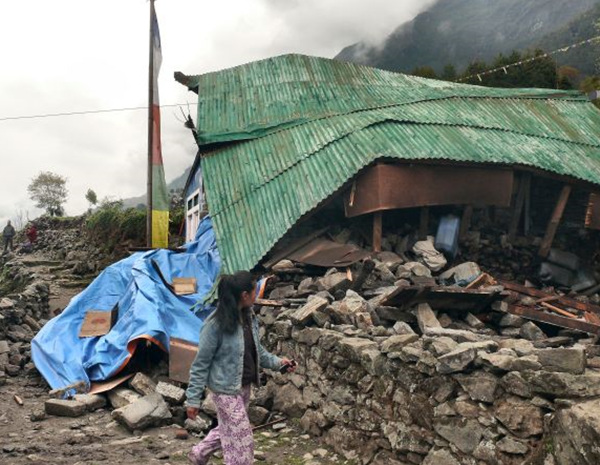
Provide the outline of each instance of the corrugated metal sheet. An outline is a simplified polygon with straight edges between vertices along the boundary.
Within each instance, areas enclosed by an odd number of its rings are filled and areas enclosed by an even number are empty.
[[[208,203],[213,219],[225,271],[253,268],[282,236],[305,214],[311,211],[366,166],[383,157],[405,161],[436,160],[528,166],[600,184],[600,112],[578,94],[528,89],[493,89],[444,83],[390,73],[350,64],[306,57],[286,56],[198,78],[201,107],[199,125],[204,131],[203,141],[230,140],[243,136],[255,139],[231,145],[206,156],[202,162]],[[268,102],[265,108],[257,102]]]
[[[496,89],[425,79],[334,60],[298,55],[285,55],[203,75],[186,77],[185,84],[198,93],[198,142],[204,144],[261,137],[270,132],[292,126],[309,120],[388,106],[455,97],[520,98],[544,98],[548,96],[577,100],[586,100],[585,96],[578,93],[543,89]]]

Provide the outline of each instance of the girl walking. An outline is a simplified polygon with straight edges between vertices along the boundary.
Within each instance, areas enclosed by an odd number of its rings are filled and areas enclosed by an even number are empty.
[[[218,302],[217,309],[205,322],[201,330],[197,355],[190,371],[190,380],[187,392],[187,414],[190,419],[195,419],[200,407],[204,389],[209,388],[217,410],[218,426],[211,431],[202,442],[194,446],[188,457],[194,465],[206,465],[210,456],[220,448],[223,452],[225,465],[251,465],[254,460],[254,448],[252,428],[248,418],[247,411],[252,384],[259,385],[259,371],[261,367],[278,370],[287,365],[290,372],[294,370],[293,362],[285,358],[280,358],[266,351],[260,343],[257,321],[252,309],[256,293],[256,282],[250,272],[240,270],[234,274],[222,276],[218,286]]]

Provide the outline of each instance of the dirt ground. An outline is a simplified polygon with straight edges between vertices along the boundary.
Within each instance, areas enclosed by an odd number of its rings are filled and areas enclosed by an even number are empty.
[[[133,434],[112,419],[109,408],[101,409],[77,418],[48,416],[44,414],[44,403],[48,398],[48,386],[39,376],[29,377],[23,374],[18,377],[8,379],[6,385],[0,387],[0,465],[67,464],[71,465],[96,464],[169,464],[188,463],[187,454],[191,448],[201,438],[192,436],[183,440],[176,438],[177,425],[154,428]],[[277,430],[272,427],[255,432],[255,463],[286,465],[312,465],[355,464],[335,454],[316,439],[303,434],[291,422],[285,428]],[[50,262],[41,253],[28,257],[28,267],[50,284],[50,317],[64,309],[68,303],[83,287],[76,282],[69,282],[59,264]],[[222,458],[217,457],[211,460],[211,465],[223,464]],[[21,406],[15,399],[15,395],[23,402]]]
[[[187,454],[192,446],[201,439],[191,436],[185,440],[176,439],[175,434],[179,427],[175,425],[156,428],[133,434],[111,419],[109,409],[101,409],[78,418],[46,416],[40,422],[36,415],[40,417],[47,395],[47,388],[41,379],[22,376],[9,379],[5,386],[0,387],[0,463],[9,465],[32,464],[81,464],[169,464],[188,463]],[[316,439],[295,430],[295,426],[288,423],[287,427],[276,432],[272,427],[255,433],[256,463],[291,465],[313,465],[354,464],[333,453]],[[221,458],[213,458],[211,465],[224,464]],[[21,407],[15,400],[15,394],[24,401]]]

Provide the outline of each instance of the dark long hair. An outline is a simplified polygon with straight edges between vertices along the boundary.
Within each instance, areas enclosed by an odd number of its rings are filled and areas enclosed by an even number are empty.
[[[241,319],[240,311],[238,307],[242,292],[252,292],[257,281],[249,271],[239,271],[231,275],[221,275],[218,287],[218,304],[214,313],[214,317],[220,328],[224,333],[233,334],[240,323]]]

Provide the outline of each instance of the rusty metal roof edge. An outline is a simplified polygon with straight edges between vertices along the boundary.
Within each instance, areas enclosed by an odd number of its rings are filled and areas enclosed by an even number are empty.
[[[341,136],[321,146],[316,150],[306,154],[298,159],[291,165],[280,171],[263,183],[255,186],[243,196],[230,204],[226,208],[211,214],[214,216],[221,214],[241,201],[249,194],[262,188],[268,184],[275,181],[286,172],[292,169],[312,156],[323,150],[327,147],[359,131],[387,122],[397,122],[398,120],[386,118],[379,121],[359,127],[347,132]],[[517,134],[525,136],[557,141],[563,142],[569,144],[580,145],[585,147],[600,148],[600,144],[594,145],[558,138],[554,138],[535,135],[506,129],[479,127],[475,126],[438,123],[428,123],[405,121],[401,121],[401,124],[410,124],[428,126],[456,127],[458,128],[463,127],[488,131],[493,131]],[[577,178],[580,179],[584,181],[584,178]],[[529,166],[535,167],[533,164]],[[248,141],[250,144],[252,141]]]

